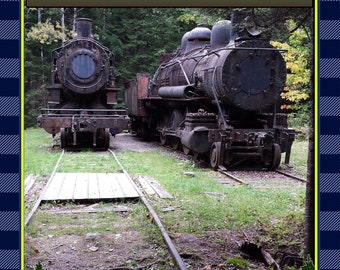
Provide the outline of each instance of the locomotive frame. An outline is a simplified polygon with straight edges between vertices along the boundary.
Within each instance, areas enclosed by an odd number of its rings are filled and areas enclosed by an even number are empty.
[[[49,92],[48,101],[48,108],[42,108],[37,119],[38,125],[54,136],[60,132],[61,148],[81,146],[102,148],[106,149],[109,148],[110,138],[110,134],[115,135],[125,130],[129,129],[129,120],[126,110],[113,109],[112,106],[117,104],[116,93],[121,90],[115,86],[114,67],[114,54],[92,37],[92,20],[85,18],[78,18],[76,22],[77,24],[77,33],[74,38],[64,43],[63,46],[52,51],[52,85],[47,88]]]
[[[261,39],[260,32],[254,29],[245,29],[239,33],[235,33],[231,21],[220,21],[211,30],[205,27],[197,27],[183,36],[181,47],[175,54],[163,56],[160,65],[153,78],[146,74],[137,74],[137,79],[127,82],[125,86],[125,94],[128,111],[131,121],[131,129],[143,137],[158,136],[162,145],[169,143],[175,149],[181,148],[187,154],[191,153],[195,156],[204,155],[209,157],[210,166],[215,169],[229,167],[247,160],[260,161],[263,167],[274,169],[280,165],[282,153],[285,153],[285,163],[289,163],[292,144],[295,138],[295,131],[288,128],[287,115],[279,111],[280,95],[284,88],[286,77],[286,66],[279,49],[272,47],[268,41]]]

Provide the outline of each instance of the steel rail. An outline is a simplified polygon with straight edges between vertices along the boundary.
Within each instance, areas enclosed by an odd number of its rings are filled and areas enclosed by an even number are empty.
[[[276,169],[275,172],[279,173],[286,176],[297,180],[303,182],[307,182],[307,180],[299,177],[297,176],[293,176],[295,175],[290,174],[278,169]]]
[[[50,176],[48,181],[45,186],[36,202],[32,209],[25,219],[24,228],[28,224],[30,220],[38,208],[49,186],[56,172],[63,157],[65,151],[63,149],[61,154]]]
[[[141,199],[143,203],[147,208],[151,215],[153,219],[153,220],[159,228],[161,232],[163,238],[170,251],[171,254],[176,264],[180,270],[187,270],[187,268],[181,257],[178,252],[171,240],[155,210],[154,210],[149,202],[146,198],[143,193],[137,186],[134,182],[133,180],[124,168],[113,151],[110,149],[107,150],[112,154],[123,173],[129,178],[131,182],[134,186]]]
[[[248,185],[248,184],[239,178],[229,173],[225,170],[220,168],[218,168],[218,172],[219,172],[230,178],[235,181],[243,185]]]

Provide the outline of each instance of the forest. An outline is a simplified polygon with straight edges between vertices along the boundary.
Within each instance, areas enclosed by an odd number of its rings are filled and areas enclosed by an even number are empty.
[[[310,71],[312,67],[313,17],[311,8],[131,8],[25,8],[24,18],[24,55],[25,61],[24,72],[25,76],[24,89],[25,102],[24,102],[25,128],[36,126],[36,118],[39,112],[39,108],[47,106],[46,102],[47,88],[51,82],[51,51],[59,47],[74,35],[76,18],[85,17],[93,20],[93,33],[95,38],[115,54],[115,74],[117,86],[122,89],[119,106],[124,107],[123,100],[124,82],[135,78],[136,73],[147,73],[152,75],[157,69],[159,56],[164,53],[173,53],[180,45],[182,35],[198,25],[203,24],[210,27],[220,20],[231,19],[231,15],[236,11],[239,16],[248,19],[240,23],[248,24],[262,31],[265,37],[271,40],[273,45],[288,51],[284,54],[287,65],[288,72],[286,90],[282,95],[288,102],[291,113],[291,125],[297,127],[308,126],[310,106]]]

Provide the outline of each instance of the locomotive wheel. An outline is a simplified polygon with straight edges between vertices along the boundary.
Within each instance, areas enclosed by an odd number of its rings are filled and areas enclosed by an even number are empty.
[[[181,143],[178,137],[172,136],[170,138],[170,143],[172,147],[174,150],[178,150],[181,144]]]
[[[218,167],[220,162],[220,158],[221,142],[216,142],[212,144],[210,152],[210,166],[215,170],[217,170]]]
[[[61,149],[64,149],[66,146],[66,133],[65,128],[60,128],[60,145]]]
[[[273,147],[272,151],[273,157],[271,164],[269,168],[273,170],[277,168],[280,164],[281,160],[281,149],[279,145],[278,144],[274,144]]]
[[[110,146],[110,135],[109,128],[105,128],[104,135],[104,145],[105,149],[108,149]]]
[[[167,137],[161,133],[160,134],[160,142],[162,146],[166,145],[167,141]]]
[[[183,145],[182,144],[182,149],[185,155],[189,155],[190,151],[191,150],[187,147]]]

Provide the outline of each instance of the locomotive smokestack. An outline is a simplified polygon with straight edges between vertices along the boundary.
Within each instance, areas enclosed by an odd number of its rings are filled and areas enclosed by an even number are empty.
[[[79,38],[92,38],[92,20],[87,18],[80,18],[76,19],[77,34],[76,37]]]

